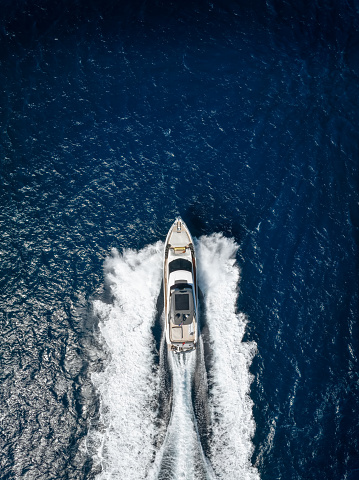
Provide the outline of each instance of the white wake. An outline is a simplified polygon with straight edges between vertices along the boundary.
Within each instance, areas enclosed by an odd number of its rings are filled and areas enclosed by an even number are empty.
[[[138,480],[147,478],[149,467],[155,456],[154,446],[155,428],[158,407],[157,400],[159,385],[159,378],[154,360],[154,338],[151,330],[156,314],[156,303],[160,290],[162,275],[162,259],[163,243],[159,242],[140,251],[125,250],[121,256],[115,249],[112,256],[106,260],[104,268],[106,283],[111,292],[112,298],[111,305],[98,300],[94,305],[95,313],[99,316],[101,333],[106,342],[110,355],[110,362],[104,372],[92,375],[92,380],[100,395],[100,415],[101,429],[91,430],[88,442],[94,452],[94,464],[100,464],[102,471],[97,480],[112,479]]]
[[[151,479],[168,480],[190,480],[199,479],[214,480],[214,478],[211,467],[204,454],[200,441],[197,429],[192,400],[192,391],[194,370],[196,366],[196,351],[183,354],[179,354],[169,353],[168,363],[172,374],[173,392],[172,408],[171,417],[164,442],[160,450],[157,455],[156,461],[153,469]]]
[[[254,434],[255,426],[252,411],[252,402],[249,395],[252,378],[249,368],[256,351],[256,344],[252,342],[242,342],[247,319],[243,313],[236,313],[236,302],[238,294],[239,268],[235,261],[238,245],[231,239],[226,238],[219,234],[201,237],[196,245],[200,287],[204,296],[206,322],[208,327],[209,344],[212,355],[209,372],[210,394],[208,401],[211,415],[211,429],[212,433],[209,447],[210,451],[209,457],[217,478],[227,480],[241,479],[259,480],[258,470],[251,465],[251,458],[254,448],[251,440]]]
[[[96,466],[101,470],[96,480],[186,480],[203,479],[210,480],[259,479],[259,474],[251,464],[252,442],[255,426],[249,392],[252,379],[249,370],[257,346],[253,343],[242,342],[246,323],[245,315],[236,312],[239,272],[235,257],[238,247],[233,240],[216,235],[201,237],[196,243],[199,284],[204,297],[204,311],[208,342],[205,349],[201,348],[203,337],[199,339],[200,347],[197,351],[178,355],[167,352],[163,333],[161,344],[161,358],[158,365],[155,360],[155,341],[151,330],[157,313],[156,304],[161,288],[163,243],[158,242],[139,251],[125,250],[121,255],[116,251],[105,261],[105,283],[111,293],[111,302],[95,301],[94,309],[100,320],[100,328],[109,352],[109,362],[104,372],[93,374],[92,379],[100,397],[100,425],[90,431],[87,443]],[[201,445],[192,398],[195,372],[203,387],[201,397],[209,412],[206,453]],[[167,430],[159,435],[159,401],[163,378],[169,374],[172,382],[172,398]],[[207,378],[203,352],[210,352],[210,359],[206,359],[209,384],[209,395],[207,399]]]

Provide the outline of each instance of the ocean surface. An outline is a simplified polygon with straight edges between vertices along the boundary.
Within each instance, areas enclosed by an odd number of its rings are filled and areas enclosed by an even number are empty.
[[[359,3],[353,0],[155,1],[54,1],[0,1],[0,207],[0,448],[0,479],[43,480],[202,480],[359,480],[359,255]],[[195,239],[199,269],[201,332],[198,351],[185,356],[167,354],[162,331],[163,314],[162,255],[166,233],[177,215],[183,218]]]

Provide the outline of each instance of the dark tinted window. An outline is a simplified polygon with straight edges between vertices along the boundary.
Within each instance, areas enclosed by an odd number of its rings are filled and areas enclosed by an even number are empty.
[[[178,270],[183,270],[191,272],[192,270],[191,266],[191,262],[187,260],[179,258],[180,259],[173,260],[173,261],[169,263],[169,273],[171,273]]]
[[[189,309],[189,294],[187,293],[183,294],[176,294],[175,297],[175,310],[178,311],[188,311]]]

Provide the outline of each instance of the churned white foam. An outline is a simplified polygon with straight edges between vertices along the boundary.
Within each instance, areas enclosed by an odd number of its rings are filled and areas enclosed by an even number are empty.
[[[252,412],[252,402],[249,395],[252,378],[249,368],[256,351],[256,344],[252,342],[242,342],[246,323],[245,314],[236,312],[236,302],[238,294],[239,268],[235,259],[238,246],[234,241],[219,234],[208,236],[201,236],[196,245],[200,288],[204,296],[205,310],[209,341],[212,353],[209,372],[210,395],[208,400],[211,417],[211,438],[209,446],[209,457],[217,478],[227,480],[238,479],[259,480],[258,470],[250,463],[253,450],[252,438],[255,430],[255,424]]]
[[[208,237],[202,237],[196,242],[199,283],[203,294],[209,347],[211,354],[208,376],[209,384],[208,404],[210,415],[208,429],[209,442],[206,446],[206,458],[201,443],[194,412],[192,394],[195,369],[201,368],[205,371],[202,347],[191,353],[176,355],[167,351],[163,334],[161,344],[161,358],[158,365],[155,361],[155,343],[151,329],[157,314],[156,306],[161,284],[163,242],[158,242],[139,251],[126,250],[121,254],[114,250],[111,257],[106,260],[104,268],[106,285],[111,294],[111,302],[94,301],[94,310],[100,320],[100,330],[109,351],[109,361],[104,372],[93,374],[92,379],[100,397],[100,424],[91,430],[87,443],[99,472],[97,480],[134,479],[162,480],[223,479],[227,480],[238,479],[259,480],[258,470],[251,465],[252,442],[255,426],[249,394],[251,379],[249,368],[257,347],[254,343],[242,342],[246,321],[245,315],[235,312],[240,271],[234,259],[239,246],[232,240],[217,234]],[[161,445],[158,449],[158,420],[160,383],[167,371],[171,373],[172,385],[171,413],[166,433],[161,434]]]
[[[151,328],[154,323],[157,299],[160,291],[163,242],[158,242],[139,251],[126,250],[121,254],[114,250],[111,257],[106,260],[104,268],[106,284],[110,290],[112,297],[110,304],[99,301],[94,302],[94,309],[100,320],[100,329],[110,354],[109,364],[103,372],[93,374],[92,380],[100,396],[100,426],[90,432],[87,444],[93,453],[95,465],[102,467],[97,479],[139,480],[147,478],[149,468],[155,457],[155,422],[158,408],[157,401],[159,386],[159,378],[154,360],[154,340]]]
[[[214,479],[211,468],[203,452],[197,429],[196,421],[193,409],[192,396],[192,387],[194,370],[196,365],[196,351],[183,354],[177,354],[170,352],[168,357],[169,365],[172,375],[172,386],[173,390],[171,419],[169,423],[165,440],[157,456],[151,479],[168,480],[186,480],[205,479],[210,480]]]

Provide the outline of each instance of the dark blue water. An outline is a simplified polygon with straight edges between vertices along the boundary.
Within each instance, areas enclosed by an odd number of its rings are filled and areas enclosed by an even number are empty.
[[[251,461],[262,479],[359,479],[358,274],[359,206],[358,162],[359,88],[359,5],[353,1],[303,1],[208,2],[91,2],[2,2],[0,21],[0,44],[1,276],[1,387],[1,479],[88,479],[100,474],[101,468],[84,445],[90,426],[96,430],[101,400],[91,380],[93,372],[102,372],[109,359],[92,306],[95,299],[105,297],[103,264],[112,249],[142,248],[164,238],[175,216],[181,214],[195,237],[220,232],[239,243],[237,258],[241,273],[237,308],[249,317],[244,340],[257,342],[257,351],[250,368],[254,378],[250,392],[256,426]]]

